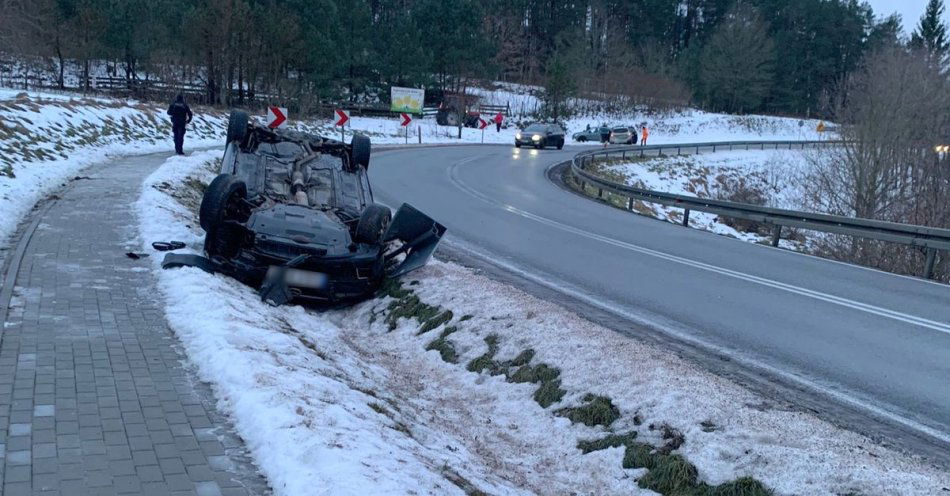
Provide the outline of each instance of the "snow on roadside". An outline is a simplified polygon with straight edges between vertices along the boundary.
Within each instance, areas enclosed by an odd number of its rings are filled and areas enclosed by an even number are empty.
[[[170,124],[165,114],[166,106],[159,104],[108,98],[84,98],[77,95],[2,89],[0,93],[0,209],[4,214],[0,219],[0,246],[5,243],[20,221],[38,201],[47,196],[88,166],[124,155],[173,151]],[[195,107],[195,120],[188,127],[186,150],[222,145],[227,122],[227,111]],[[362,119],[356,129],[371,136],[375,143],[402,143],[401,127],[393,119]],[[426,133],[425,142],[439,141],[454,142],[456,130],[437,126],[431,120],[421,124]],[[326,120],[294,121],[293,126],[301,130],[337,137],[339,132]],[[463,142],[480,142],[480,132],[471,129],[465,129]],[[513,131],[505,130],[504,142],[513,141]],[[353,135],[348,128],[347,141]]]
[[[419,322],[400,318],[392,331],[382,319],[392,300],[372,300],[346,310],[318,313],[293,306],[274,308],[261,304],[253,291],[229,279],[191,269],[160,271],[158,255],[151,257],[168,319],[202,378],[212,384],[220,408],[229,415],[277,494],[453,494],[476,488],[491,494],[652,494],[636,486],[645,469],[622,469],[623,448],[612,448],[583,455],[576,447],[578,441],[603,437],[605,429],[575,424],[551,413],[555,408],[577,404],[583,392],[610,396],[622,416],[610,427],[614,432],[638,431],[640,440],[660,445],[659,434],[646,426],[668,423],[686,435],[679,452],[697,466],[700,480],[714,484],[751,474],[782,494],[933,494],[950,485],[950,476],[913,459],[877,446],[862,436],[839,430],[805,413],[777,410],[762,398],[660,350],[587,322],[557,306],[451,264],[436,262],[406,278],[405,285],[426,303],[452,310],[457,331],[447,337],[459,355],[458,365],[444,361],[438,351],[423,351],[445,326],[419,336]],[[137,207],[144,250],[153,240],[183,240],[192,252],[200,251],[201,232],[192,218],[199,193],[181,185],[191,178],[207,181],[214,173],[203,164],[218,157],[215,152],[185,158],[173,157],[146,180]],[[537,352],[533,363],[545,362],[560,368],[565,398],[546,410],[531,399],[535,385],[508,383],[504,377],[468,372],[464,364],[486,352],[485,336],[498,335],[500,359],[507,359],[530,347]],[[182,204],[170,197],[168,185],[175,187]]]
[[[721,151],[647,158],[643,160],[599,166],[598,170],[614,179],[636,187],[678,194],[743,202],[748,203],[754,197],[772,207],[801,210],[803,194],[801,183],[808,167],[808,151],[792,150],[745,150],[739,151]],[[756,232],[737,229],[735,224],[724,222],[722,217],[704,212],[690,212],[690,223],[693,227],[752,242],[763,242],[769,238],[770,232]],[[679,224],[682,219],[682,209],[644,202],[634,202],[637,212]],[[791,249],[804,248],[803,238],[796,235],[794,240],[782,239],[780,246]]]
[[[0,88],[0,207],[5,214],[0,221],[0,244],[5,242],[21,219],[34,205],[88,165],[126,154],[171,151],[170,126],[164,113],[165,105],[101,97],[82,97],[65,93],[28,91]],[[568,135],[581,130],[587,125],[604,123],[631,125],[646,122],[652,127],[651,143],[749,139],[811,139],[815,122],[783,118],[759,116],[733,116],[686,110],[666,113],[645,112],[626,115],[575,117],[563,123]],[[408,144],[423,143],[512,143],[518,130],[515,125],[496,131],[493,126],[483,131],[463,127],[461,140],[456,128],[438,126],[433,116],[418,118],[406,129],[394,118],[353,116],[344,136],[348,141],[354,132],[366,134],[379,144],[406,144],[405,132],[409,132]],[[226,125],[226,111],[196,108],[196,119],[189,129],[185,147],[196,148],[220,145]],[[500,83],[494,90],[473,89],[484,101],[494,104],[510,103],[517,108],[537,109],[536,87]],[[292,127],[335,138],[341,135],[328,117],[302,121],[291,116]]]
[[[297,306],[275,308],[262,304],[254,292],[226,277],[209,275],[194,269],[160,271],[160,257],[155,256],[155,267],[159,289],[166,301],[166,316],[201,376],[213,386],[220,408],[229,414],[262,471],[278,494],[295,495],[328,494],[464,494],[465,481],[490,494],[522,494],[519,466],[506,469],[496,466],[491,456],[468,445],[469,439],[459,438],[428,425],[440,409],[438,404],[416,405],[408,402],[417,388],[430,386],[407,369],[393,373],[391,358],[355,341],[360,331],[334,323],[331,315],[308,312]],[[206,180],[211,176],[201,164],[218,156],[214,153],[196,154],[188,158],[173,157],[145,181],[138,207],[143,247],[151,252],[150,241],[175,239],[187,242],[191,251],[200,250],[201,232],[185,225],[193,225],[193,211],[172,199],[162,183],[179,184],[191,176]],[[560,481],[542,480],[535,490],[563,493],[574,487],[612,493],[630,484],[618,466],[603,471],[595,456],[564,472]],[[547,432],[535,432],[541,443],[564,442],[563,451],[575,451],[567,438],[551,439]],[[552,460],[543,451],[531,460],[540,470],[564,454],[558,452]],[[491,422],[490,415],[459,417],[460,422]],[[532,423],[527,418],[515,424],[503,424],[502,430]],[[475,383],[479,378],[473,374],[462,382]],[[468,401],[461,389],[455,400]],[[507,392],[512,398],[522,396],[516,392]],[[446,388],[454,378],[445,377]]]
[[[4,214],[0,219],[0,244],[4,243],[27,212],[40,200],[50,194],[86,167],[122,155],[173,151],[170,128],[162,106],[122,100],[65,98],[61,95],[27,93],[27,98],[0,99],[0,209]],[[213,146],[220,144],[224,129],[222,112],[200,112],[190,126],[186,144],[188,148]]]

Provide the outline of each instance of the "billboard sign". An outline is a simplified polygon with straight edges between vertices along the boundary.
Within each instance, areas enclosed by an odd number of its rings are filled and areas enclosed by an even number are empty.
[[[424,98],[424,89],[397,87],[393,86],[391,89],[391,111],[396,112],[401,112],[413,114],[422,114]]]

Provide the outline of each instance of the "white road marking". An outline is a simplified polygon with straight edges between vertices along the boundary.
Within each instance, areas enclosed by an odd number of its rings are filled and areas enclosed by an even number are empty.
[[[670,254],[611,238],[575,227],[525,211],[511,205],[497,201],[466,185],[457,176],[458,166],[475,159],[470,158],[455,163],[448,169],[449,179],[458,188],[477,199],[520,216],[561,230],[628,250],[680,264],[804,296],[880,316],[945,333],[950,335],[950,324],[936,321],[817,291],[757,276]]]
[[[750,368],[760,370],[786,381],[817,392],[854,408],[870,412],[874,415],[914,431],[924,434],[944,443],[950,444],[950,436],[947,432],[947,427],[935,428],[881,407],[878,400],[866,398],[854,391],[836,388],[823,384],[796,372],[781,369],[737,351],[702,339],[662,317],[632,312],[627,308],[609,303],[601,297],[586,292],[562,280],[542,277],[531,271],[474,248],[471,244],[450,239],[448,244],[507,271],[543,286],[634,322],[672,336],[686,343],[729,357],[735,362]]]

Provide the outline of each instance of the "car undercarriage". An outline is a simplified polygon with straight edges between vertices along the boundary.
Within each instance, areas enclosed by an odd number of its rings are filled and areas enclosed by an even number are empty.
[[[406,203],[393,216],[389,208],[374,202],[367,173],[370,157],[370,139],[357,134],[350,144],[296,131],[276,131],[250,123],[246,112],[233,112],[229,124],[227,142],[220,172],[203,194],[199,217],[205,235],[204,256],[169,253],[162,264],[166,268],[190,266],[225,274],[258,289],[262,300],[277,305],[292,301],[319,303],[347,303],[371,296],[386,277],[398,277],[427,263],[446,228]]]

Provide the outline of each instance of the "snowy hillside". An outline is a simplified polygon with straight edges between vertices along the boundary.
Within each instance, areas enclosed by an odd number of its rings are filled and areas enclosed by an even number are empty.
[[[166,316],[202,379],[212,384],[221,409],[229,414],[277,495],[364,494],[369,486],[376,494],[603,494],[673,494],[766,495],[759,481],[780,494],[830,495],[835,494],[929,494],[950,484],[950,476],[805,414],[787,410],[650,345],[637,342],[583,320],[553,304],[542,301],[453,264],[435,262],[385,290],[383,296],[347,310],[317,313],[295,306],[273,308],[261,303],[255,292],[229,278],[192,269],[161,271],[159,254],[150,257],[166,307]],[[202,235],[194,218],[201,191],[195,186],[212,178],[217,155],[212,152],[172,158],[146,181],[138,204],[141,244],[131,248],[151,251],[151,241],[181,239],[192,252],[200,252]],[[219,305],[205,305],[207,294],[217,295]]]
[[[609,179],[640,188],[665,192],[797,210],[804,210],[802,185],[809,168],[809,150],[756,150],[752,151],[727,151],[676,156],[649,157],[624,163],[597,164],[590,170]],[[747,241],[761,243],[767,242],[771,235],[770,226],[763,226],[750,222],[726,218],[702,212],[690,212],[690,226]],[[641,214],[675,223],[681,222],[683,209],[635,200],[633,209]],[[805,234],[815,234],[786,228],[780,245],[785,248],[800,250],[806,245]],[[619,206],[626,206],[626,199],[611,198]]]

